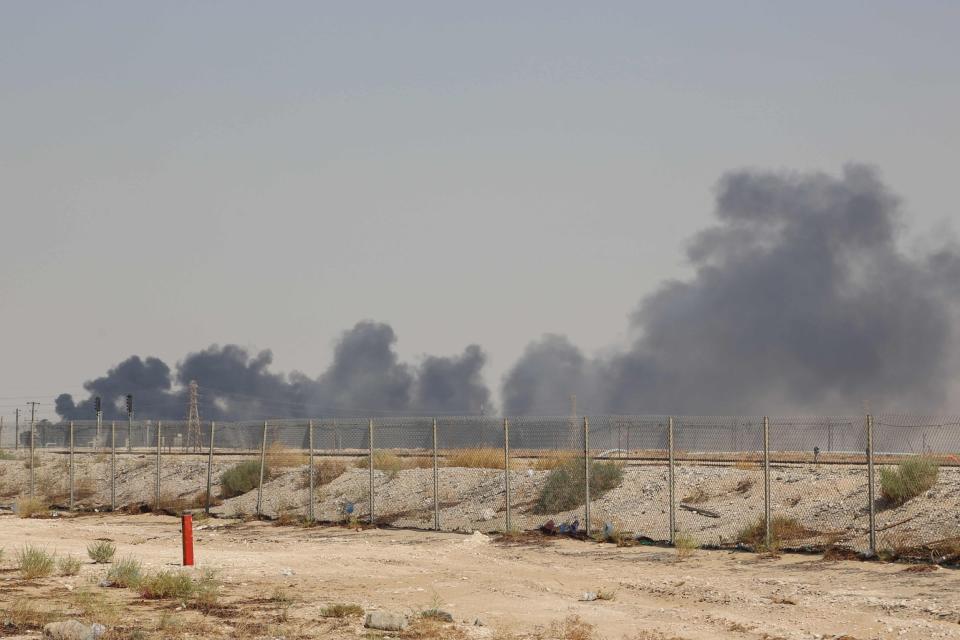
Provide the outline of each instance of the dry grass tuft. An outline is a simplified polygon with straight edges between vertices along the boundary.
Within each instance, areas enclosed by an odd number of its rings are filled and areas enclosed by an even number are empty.
[[[744,460],[738,460],[733,465],[735,469],[742,470],[755,470],[759,468],[759,463],[754,461]]]
[[[87,548],[87,553],[91,560],[96,564],[105,564],[111,562],[115,553],[116,549],[115,545],[111,542],[106,540],[99,540],[91,543]]]
[[[553,622],[546,631],[546,634],[540,633],[536,635],[537,640],[599,640],[595,634],[594,626],[584,621],[578,616],[572,615],[560,622]]]
[[[42,629],[44,625],[54,621],[61,614],[50,608],[49,603],[43,602],[38,602],[34,599],[21,599],[13,602],[9,607],[5,607],[2,611],[2,618],[5,627],[18,631],[37,630]]]
[[[771,521],[771,547],[778,548],[782,542],[804,539],[816,534],[817,532],[807,529],[797,519],[787,516],[774,516]],[[762,515],[754,524],[747,526],[738,533],[737,541],[743,544],[751,546],[758,550],[771,551],[775,549],[767,549],[765,545],[766,541],[766,531],[765,520]]]
[[[534,470],[543,471],[551,471],[569,464],[574,457],[573,452],[559,451],[554,451],[537,458],[532,467]]]
[[[399,634],[399,638],[406,640],[467,640],[468,637],[463,630],[449,623],[445,623],[434,618],[429,618],[419,617],[412,622],[410,626]]]
[[[449,467],[474,468],[505,469],[504,449],[490,448],[477,448],[475,449],[464,449],[455,451],[446,455],[444,459],[444,466]]]
[[[343,460],[327,458],[314,461],[314,478],[316,487],[324,486],[332,482],[346,472],[347,466]],[[299,483],[299,488],[309,488],[309,483],[310,471],[308,466],[304,471]]]
[[[38,497],[22,497],[16,501],[15,508],[18,517],[23,518],[45,518],[51,516],[46,501]]]
[[[674,545],[676,552],[676,559],[679,561],[692,557],[700,546],[692,536],[684,532],[677,532],[674,537]]]
[[[192,598],[195,590],[195,585],[187,573],[180,571],[160,571],[160,572],[142,577],[137,586],[140,595],[146,599],[175,599],[184,602]]]
[[[126,557],[113,564],[108,572],[106,578],[113,586],[127,588],[136,588],[139,584],[142,577],[142,566],[139,561],[131,557]]]
[[[18,550],[16,556],[17,568],[23,578],[28,580],[46,577],[52,574],[56,563],[56,559],[54,555],[49,553],[43,548],[30,545],[26,545]]]
[[[81,567],[81,560],[71,555],[59,557],[57,563],[59,576],[73,576],[79,574]]]
[[[364,615],[364,609],[360,605],[354,604],[337,603],[328,605],[321,609],[320,616],[328,618],[337,618],[358,617]]]
[[[309,459],[307,455],[301,451],[288,448],[280,442],[273,442],[268,447],[266,453],[267,466],[272,469],[279,469],[300,467],[308,464]]]

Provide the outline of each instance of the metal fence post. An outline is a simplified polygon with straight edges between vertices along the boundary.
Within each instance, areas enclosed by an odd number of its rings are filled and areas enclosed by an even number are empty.
[[[69,427],[69,510],[73,512],[75,497],[75,482],[74,449],[74,422],[70,420]]]
[[[440,531],[439,481],[438,470],[438,451],[437,428],[437,421],[434,417],[432,424],[433,465],[433,490],[434,512],[434,530]]]
[[[590,512],[590,495],[591,463],[589,453],[589,419],[585,415],[583,420],[584,464],[584,479],[585,485],[584,489],[585,501],[584,509],[585,527],[586,536],[589,537],[591,533]]]
[[[262,516],[262,499],[264,475],[267,432],[267,421],[263,421],[262,440],[260,456],[260,466],[257,498],[256,513],[258,519]]]
[[[676,524],[676,508],[675,485],[675,467],[674,420],[671,416],[668,420],[668,461],[669,465],[668,474],[669,516],[669,540],[671,545],[675,544]]]
[[[210,439],[209,446],[206,485],[206,491],[205,512],[209,514],[211,503],[212,481],[212,469],[215,431],[215,423],[212,420],[210,430]]]
[[[375,510],[374,506],[375,492],[374,454],[374,431],[373,420],[369,419],[368,425],[369,447],[368,457],[369,465],[369,521],[372,526],[375,522]]]
[[[504,434],[504,464],[505,486],[505,528],[508,533],[512,530],[511,508],[511,489],[510,464],[509,420],[505,417],[503,422]]]
[[[874,461],[873,438],[873,416],[869,414],[866,416],[867,438],[867,453],[868,479],[869,537],[869,551],[871,556],[875,556],[877,551],[876,540],[876,516],[875,493]]]
[[[161,507],[161,459],[162,437],[162,422],[158,420],[157,425],[156,454],[156,471],[155,494],[155,505],[154,510],[159,511]]]
[[[766,548],[769,550],[771,546],[772,535],[771,524],[771,499],[770,476],[769,435],[769,421],[767,417],[763,417],[763,424],[764,462],[764,511],[765,533],[765,540]]]
[[[308,457],[309,471],[309,486],[308,497],[309,501],[308,512],[308,521],[313,524],[315,513],[315,509],[314,505],[315,497],[315,478],[314,455],[314,428],[313,419],[308,422],[308,441],[309,453]]]
[[[111,421],[111,512],[116,511],[116,426],[115,421]]]

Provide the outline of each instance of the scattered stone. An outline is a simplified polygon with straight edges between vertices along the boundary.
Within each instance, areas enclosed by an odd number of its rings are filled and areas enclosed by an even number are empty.
[[[408,622],[406,616],[402,614],[384,611],[371,611],[366,614],[364,626],[368,628],[387,631],[401,631],[407,628]]]
[[[453,617],[451,613],[445,610],[433,608],[435,609],[429,609],[422,612],[422,617],[437,620],[444,622],[453,622]]]
[[[597,600],[598,596],[597,592],[584,592],[581,597],[581,601],[593,601]]]
[[[289,568],[285,568],[279,573],[284,576],[288,577],[293,576],[295,572],[291,569]]]
[[[106,630],[100,625],[95,625],[91,627],[74,620],[66,620],[68,621],[55,622],[45,625],[43,629],[43,637],[52,640],[96,640]]]
[[[478,626],[482,627],[487,625],[486,624],[485,622],[482,618],[478,617],[474,619],[473,624],[474,626]]]
[[[495,515],[494,509],[489,508],[485,508],[481,513],[479,518],[483,521],[489,521],[494,519]]]

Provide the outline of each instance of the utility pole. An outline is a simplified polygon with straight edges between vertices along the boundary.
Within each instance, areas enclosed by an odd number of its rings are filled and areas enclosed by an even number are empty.
[[[0,449],[2,449],[2,438],[3,420],[3,416],[0,416]]]
[[[96,396],[94,400],[94,405],[97,424],[97,432],[95,449],[99,450],[101,446],[102,411],[102,404],[100,396]]]
[[[19,426],[20,408],[16,408],[15,413],[15,450],[19,450]]]
[[[35,482],[35,409],[39,402],[33,401],[26,403],[31,406],[30,429],[30,469],[29,492],[30,497],[34,496]]]
[[[133,403],[133,394],[126,394],[126,407],[128,419],[128,437],[127,441],[128,447],[128,452],[132,452],[132,427],[134,411],[133,410],[134,406]]]
[[[193,379],[189,384],[188,407],[187,432],[184,451],[190,451],[199,452],[202,444],[201,427],[198,406],[199,391],[197,382]]]

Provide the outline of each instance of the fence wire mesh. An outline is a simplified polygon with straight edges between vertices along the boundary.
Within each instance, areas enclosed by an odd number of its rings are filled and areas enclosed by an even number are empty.
[[[180,511],[207,508],[208,480],[211,511],[219,515],[358,523],[453,531],[542,530],[657,543],[682,535],[701,545],[800,548],[821,548],[833,545],[884,555],[936,558],[960,552],[960,418],[881,415],[870,417],[684,417],[644,416],[538,417],[456,417],[350,418],[216,423],[141,419],[60,423],[21,424],[18,438],[6,424],[0,461],[0,498],[12,502],[31,494],[58,508]],[[872,505],[869,466],[874,468]]]

